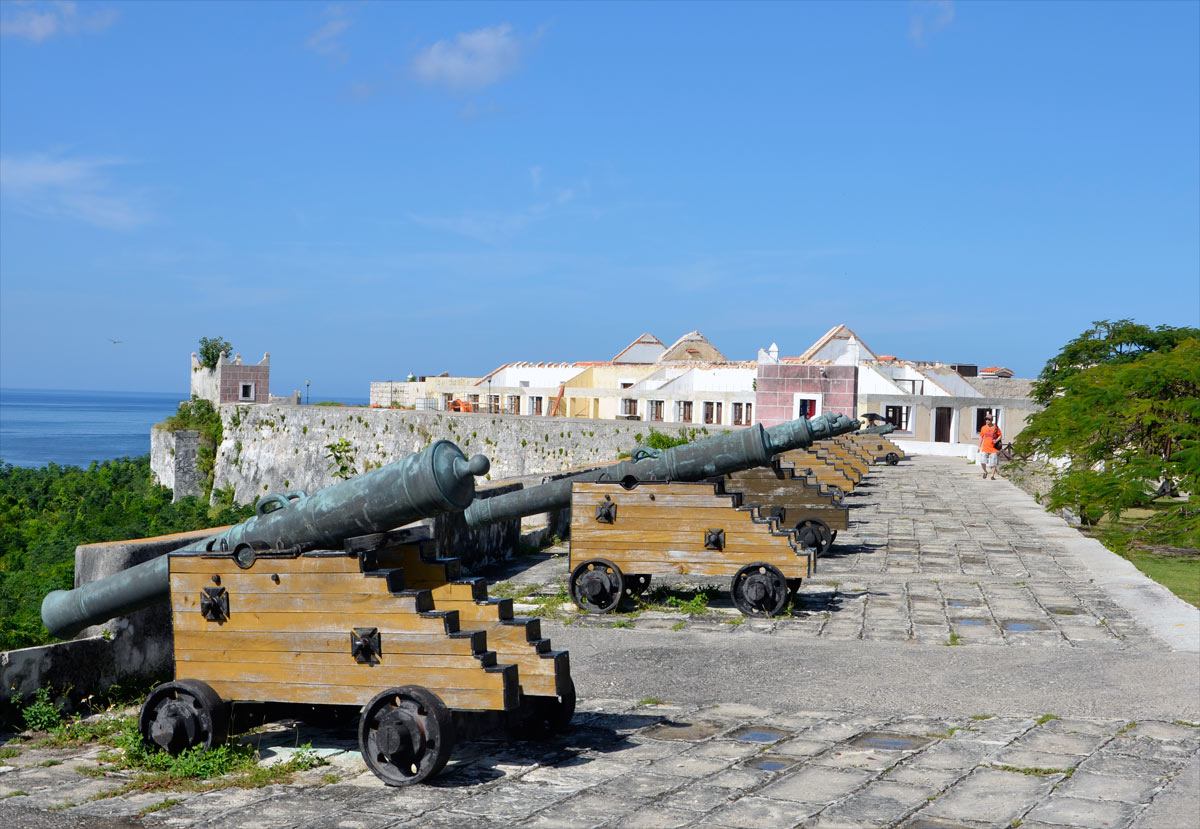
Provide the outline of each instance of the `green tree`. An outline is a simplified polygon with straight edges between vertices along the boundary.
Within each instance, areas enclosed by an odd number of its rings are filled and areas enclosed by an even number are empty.
[[[1115,521],[1125,511],[1159,502],[1160,507],[1144,527],[1149,539],[1200,547],[1200,330],[1137,326],[1125,320],[1114,323],[1097,323],[1093,330],[1070,342],[1042,373],[1043,391],[1053,388],[1044,409],[1032,416],[1017,440],[1017,453],[1026,460],[1039,456],[1064,464],[1054,475],[1047,505],[1052,509],[1067,507],[1078,512],[1084,522],[1093,523],[1106,515]],[[1159,500],[1181,491],[1190,497]],[[1102,335],[1105,331],[1112,332],[1111,342]]]
[[[1200,337],[1200,329],[1186,327],[1176,328],[1164,325],[1153,328],[1135,323],[1131,318],[1112,321],[1107,320],[1094,322],[1093,327],[1068,343],[1059,354],[1049,360],[1033,385],[1033,398],[1044,406],[1063,391],[1065,382],[1071,377],[1094,366],[1133,361],[1146,354],[1170,349],[1185,339]]]
[[[201,337],[199,341],[198,355],[201,366],[208,369],[214,369],[222,357],[228,358],[233,350],[232,344],[220,337],[211,338]]]
[[[153,481],[148,455],[90,464],[87,469],[52,464],[36,470],[0,463],[0,651],[51,642],[40,620],[40,602],[52,589],[70,589],[74,580],[74,548],[80,544],[148,537],[235,523],[254,513],[253,507],[211,508],[199,498],[190,497],[173,504],[170,491]]]

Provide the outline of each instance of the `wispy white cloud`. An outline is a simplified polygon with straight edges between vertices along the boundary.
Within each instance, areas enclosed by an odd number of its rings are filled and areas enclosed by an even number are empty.
[[[347,59],[347,53],[340,39],[353,22],[349,17],[345,7],[339,4],[326,7],[323,15],[329,19],[306,40],[305,47],[321,55],[342,60]]]
[[[457,34],[452,40],[441,40],[419,51],[412,64],[413,73],[423,83],[447,88],[453,91],[471,91],[491,86],[516,70],[526,49],[541,36],[541,31],[527,37],[515,33],[511,25],[505,23],[499,25]]]
[[[108,158],[61,158],[43,154],[20,155],[0,155],[0,198],[17,210],[32,215],[75,220],[107,229],[130,230],[147,223],[151,218],[140,197],[118,192],[104,174],[107,169],[124,164],[123,160]]]
[[[565,188],[556,191],[551,198],[524,207],[506,211],[489,211],[473,210],[450,216],[423,215],[410,213],[409,219],[420,226],[464,236],[489,244],[496,244],[511,238],[529,226],[548,217],[557,209],[564,207],[576,199],[575,189]]]
[[[954,0],[912,0],[909,27],[909,37],[918,46],[924,46],[932,36],[948,26],[953,22],[955,15]]]
[[[118,12],[114,9],[102,9],[81,13],[73,0],[48,0],[44,2],[24,0],[19,2],[5,2],[0,17],[0,36],[23,38],[37,43],[57,35],[98,32],[108,28],[117,20]]]

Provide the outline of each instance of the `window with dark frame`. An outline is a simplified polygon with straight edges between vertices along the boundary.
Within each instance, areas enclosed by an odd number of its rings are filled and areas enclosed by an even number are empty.
[[[539,396],[530,396],[529,401],[531,414],[539,416],[543,414],[543,397]]]
[[[994,416],[997,414],[993,409],[987,408],[976,409],[976,416],[975,433],[978,434],[986,423],[986,418],[989,416]],[[994,422],[995,425],[999,425],[997,416],[997,422]]]
[[[664,418],[664,401],[660,400],[650,400],[648,403],[648,420],[655,422],[663,422]]]
[[[677,422],[689,423],[692,422],[693,410],[693,405],[692,401],[677,401]]]
[[[908,431],[909,426],[908,419],[909,407],[905,406],[885,406],[884,416],[886,421],[894,425],[898,431]]]

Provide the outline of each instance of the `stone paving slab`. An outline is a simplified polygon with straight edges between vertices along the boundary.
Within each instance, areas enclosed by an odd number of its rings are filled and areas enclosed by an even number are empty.
[[[631,700],[585,700],[570,731],[543,742],[479,739],[459,747],[447,769],[429,784],[401,789],[384,787],[347,746],[345,733],[304,729],[304,739],[336,763],[299,774],[292,784],[194,793],[136,793],[104,798],[125,780],[90,776],[98,765],[96,750],[22,750],[0,774],[0,822],[16,827],[30,806],[85,824],[89,818],[133,818],[169,796],[179,802],[141,817],[137,825],[250,827],[565,826],[616,827],[824,827],[1009,826],[1015,821],[1064,827],[1128,826],[1200,752],[1200,728],[1162,721],[1128,723],[1107,719],[1006,716],[969,718],[864,715],[860,712],[752,709],[742,706],[644,705]],[[300,738],[291,728],[282,725],[254,737],[274,756]],[[1055,750],[1056,765],[1016,763],[1031,746]]]

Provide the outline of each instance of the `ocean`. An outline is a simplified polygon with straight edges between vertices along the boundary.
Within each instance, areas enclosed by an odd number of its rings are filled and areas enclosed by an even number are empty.
[[[23,467],[41,467],[51,463],[87,467],[91,462],[150,453],[150,428],[175,413],[179,403],[189,398],[189,393],[121,392],[0,388],[0,462]],[[367,405],[367,399],[349,395],[332,398],[347,405]],[[326,400],[314,397],[312,403]]]
[[[0,461],[21,467],[41,467],[51,463],[86,467],[93,461],[148,454],[150,450],[150,428],[176,412],[179,402],[188,399],[188,393],[117,392],[19,389],[0,388]]]

